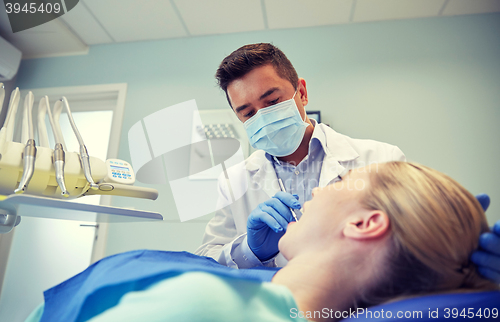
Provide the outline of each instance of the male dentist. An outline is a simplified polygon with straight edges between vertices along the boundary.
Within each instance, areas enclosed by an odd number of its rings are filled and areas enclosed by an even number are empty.
[[[290,209],[300,209],[302,204],[311,199],[311,190],[317,186],[323,187],[338,180],[351,169],[374,163],[405,160],[405,156],[398,147],[377,141],[353,139],[338,133],[329,127],[309,119],[304,108],[309,103],[305,79],[299,78],[291,63],[280,49],[267,42],[243,46],[226,57],[219,66],[216,75],[219,85],[226,93],[227,100],[246,130],[251,145],[257,150],[245,162],[245,167],[229,169],[232,178],[237,177],[239,182],[248,184],[248,191],[236,202],[230,203],[230,192],[221,176],[219,183],[219,201],[229,205],[216,212],[215,216],[207,225],[202,245],[195,253],[199,255],[208,256],[229,267],[246,268],[261,266],[285,266],[287,261],[278,251],[278,242],[290,222],[294,220]],[[278,179],[283,182],[285,192],[281,191]],[[500,260],[493,256],[486,256],[490,260]],[[497,249],[500,253],[500,241]]]

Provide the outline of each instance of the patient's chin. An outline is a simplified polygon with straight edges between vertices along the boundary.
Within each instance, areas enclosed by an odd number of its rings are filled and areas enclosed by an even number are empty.
[[[278,248],[281,254],[286,258],[285,253],[286,255],[286,246],[283,244],[287,244],[282,241],[285,239],[286,233],[285,234],[279,241],[278,244]]]
[[[289,247],[290,249],[290,234],[287,228],[287,231],[279,241],[278,244],[278,248],[281,254],[288,260],[290,260]],[[290,223],[288,227],[289,229],[290,227]]]

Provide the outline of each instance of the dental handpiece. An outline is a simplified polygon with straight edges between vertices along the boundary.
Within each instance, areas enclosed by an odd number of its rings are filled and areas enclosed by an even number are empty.
[[[278,178],[279,186],[280,184],[281,191],[286,192],[286,190],[282,181],[281,178]],[[289,209],[290,209],[293,216],[296,222],[297,220],[298,222],[298,218],[296,214],[295,209],[293,209],[289,207]]]
[[[34,99],[31,91],[26,96],[24,104],[23,126],[27,126],[27,134],[28,138],[23,154],[23,173],[20,181],[18,187],[14,191],[17,195],[25,192],[30,181],[33,175],[35,168],[36,151],[37,152],[34,136],[32,118],[32,108]]]
[[[25,147],[23,157],[24,168],[21,180],[17,188],[14,192],[18,194],[24,193],[27,188],[27,186],[31,179],[33,175],[34,171],[36,154],[36,148],[34,139],[29,139]]]
[[[53,157],[54,165],[55,170],[56,180],[61,190],[61,195],[65,197],[69,197],[69,193],[65,187],[64,176],[65,154],[63,147],[61,143],[57,143],[55,146]]]
[[[89,183],[92,190],[97,190],[98,186],[94,181],[91,175],[91,170],[89,156],[86,148],[84,145],[80,145],[80,157],[82,164],[84,175]]]
[[[87,149],[82,138],[74,121],[72,115],[67,99],[63,96],[56,104],[55,109],[57,105],[63,103],[66,109],[68,118],[75,135],[76,136],[80,146],[80,156],[81,164],[86,180],[88,181],[89,185],[92,190],[97,190],[99,186],[95,183],[92,177],[91,172],[90,161]]]

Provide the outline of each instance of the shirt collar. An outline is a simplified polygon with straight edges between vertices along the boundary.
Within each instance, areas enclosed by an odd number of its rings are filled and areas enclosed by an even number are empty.
[[[344,162],[353,160],[358,158],[359,156],[358,152],[354,149],[347,139],[348,137],[339,133],[327,126],[323,124],[319,124],[318,128],[321,128],[324,135],[328,137],[327,144],[323,145],[326,147],[324,149],[327,156],[332,158],[340,162]]]
[[[324,151],[326,148],[326,137],[324,132],[318,125],[317,121],[311,118],[310,120],[314,127],[314,130],[311,139],[309,143],[308,156],[312,155],[317,149],[322,148]],[[287,163],[281,161],[275,156],[273,156],[265,152],[265,158],[271,162],[276,162],[279,166]]]
[[[319,148],[323,148],[321,149],[325,150],[327,146],[326,141],[326,137],[325,132],[321,129],[316,120],[312,119],[310,119],[314,127],[313,136],[312,134],[311,140],[309,144],[309,155],[316,151]]]

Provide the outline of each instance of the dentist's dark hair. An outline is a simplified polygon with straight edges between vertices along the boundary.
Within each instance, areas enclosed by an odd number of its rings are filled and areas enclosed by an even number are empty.
[[[255,68],[267,65],[272,65],[280,77],[288,81],[293,85],[295,90],[297,90],[298,82],[298,75],[292,64],[281,50],[275,46],[269,43],[258,43],[243,46],[233,52],[224,59],[219,66],[215,76],[220,87],[225,93],[230,106],[232,106],[227,93],[227,87],[234,81],[244,76]]]

